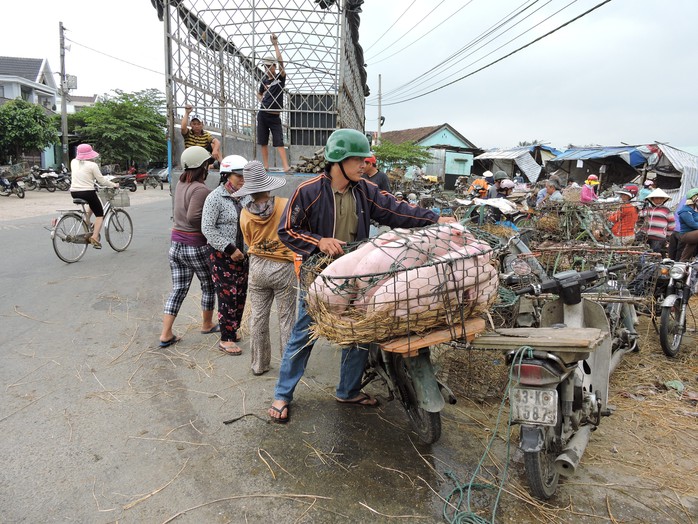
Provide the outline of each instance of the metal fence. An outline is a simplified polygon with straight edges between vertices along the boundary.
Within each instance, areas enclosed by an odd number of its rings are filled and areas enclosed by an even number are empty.
[[[255,94],[264,73],[262,58],[275,53],[270,37],[273,33],[277,35],[287,74],[282,119],[285,143],[292,161],[324,144],[328,135],[339,126],[363,130],[365,97],[368,93],[362,51],[358,43],[358,28],[361,0],[318,1],[310,0],[151,0],[164,24],[166,55],[167,97],[171,137],[180,142],[179,126],[185,104],[192,104],[196,115],[200,117],[206,129],[221,139],[224,154],[239,153],[256,158],[256,115],[259,105]]]

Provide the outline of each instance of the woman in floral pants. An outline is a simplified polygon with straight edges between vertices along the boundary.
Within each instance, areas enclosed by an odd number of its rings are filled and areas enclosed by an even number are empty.
[[[208,261],[218,300],[218,313],[221,337],[218,348],[228,355],[239,355],[243,352],[237,344],[238,339],[237,332],[243,314],[247,292],[248,260],[244,252],[244,244],[241,232],[238,226],[240,213],[243,206],[249,198],[243,200],[236,193],[244,185],[243,167],[247,162],[243,157],[232,155],[223,159],[220,166],[221,184],[209,194],[203,208],[202,225],[201,229],[207,240]]]

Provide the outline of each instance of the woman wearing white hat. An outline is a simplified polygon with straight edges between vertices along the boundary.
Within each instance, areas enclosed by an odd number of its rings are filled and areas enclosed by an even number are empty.
[[[634,196],[633,191],[625,187],[614,192],[621,197],[621,205],[619,210],[610,214],[609,219],[612,224],[611,231],[613,236],[612,245],[631,245],[635,240],[635,227],[637,223],[639,214],[637,208],[629,202]]]
[[[260,161],[251,161],[244,168],[245,186],[235,194],[242,195],[251,195],[252,200],[246,204],[242,212],[240,225],[245,241],[248,246],[249,262],[248,293],[250,312],[250,333],[251,366],[253,374],[258,375],[265,373],[270,369],[271,353],[271,345],[269,327],[269,318],[272,301],[275,300],[279,318],[280,353],[286,345],[290,337],[296,317],[296,278],[294,270],[294,253],[280,241],[277,232],[282,215],[288,199],[269,195],[272,190],[282,187],[287,182],[284,178],[269,176]]]
[[[661,189],[656,189],[650,192],[646,198],[648,205],[641,210],[639,217],[644,220],[641,230],[647,235],[647,242],[653,252],[661,253],[663,257],[666,256],[666,245],[669,234],[675,230],[675,220],[674,213],[665,205],[671,198]]]
[[[237,344],[239,338],[237,333],[243,313],[247,294],[248,261],[244,248],[243,238],[239,226],[239,219],[242,208],[247,201],[237,194],[245,182],[243,168],[248,161],[237,154],[224,157],[220,165],[220,185],[210,193],[204,203],[201,222],[201,229],[207,241],[207,256],[208,264],[218,300],[218,313],[219,327],[211,332],[220,331],[219,349],[229,355],[241,355],[242,351]]]

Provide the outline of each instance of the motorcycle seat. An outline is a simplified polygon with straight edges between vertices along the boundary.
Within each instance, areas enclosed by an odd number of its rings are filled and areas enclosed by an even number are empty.
[[[85,205],[89,203],[85,200],[80,198],[74,198],[73,201],[74,204],[81,205]]]

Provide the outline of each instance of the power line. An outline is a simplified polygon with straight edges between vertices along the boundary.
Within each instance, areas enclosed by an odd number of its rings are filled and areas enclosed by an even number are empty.
[[[416,0],[413,0],[413,1],[405,10],[395,21],[379,38],[364,51],[366,53],[381,40],[397,23],[409,10],[416,2]]]
[[[374,58],[386,51],[405,37],[411,31],[421,23],[433,13],[437,9],[446,1],[442,0],[439,4],[434,7],[431,11],[414,25],[410,28],[396,40],[380,51],[372,57]],[[368,59],[369,62],[372,59]]]
[[[604,1],[574,18],[528,43],[492,62],[474,71],[425,93],[408,98],[400,101],[388,103],[381,103],[385,106],[392,105],[396,105],[416,99],[433,93],[444,88],[461,81],[480,72],[528,47],[576,21],[580,19],[611,1],[612,0],[604,0]]]
[[[155,73],[164,76],[164,72],[154,70],[122,59],[95,49],[75,41],[66,37],[65,39],[78,46],[89,50],[99,54],[141,69]]]
[[[494,54],[501,49],[534,29],[566,9],[579,0],[572,0],[572,1],[527,29],[505,42],[486,54],[454,72],[448,73],[451,75],[467,70],[468,68]],[[550,3],[549,1],[534,11],[499,35],[492,38],[467,54],[463,58],[469,57],[489,44],[500,38]],[[439,83],[440,79],[434,78],[430,78],[424,75],[421,80],[410,86],[413,92],[417,91],[416,87],[420,84],[430,81],[432,82],[422,89],[426,89]],[[409,93],[405,93],[401,96],[409,96]],[[392,98],[396,98],[394,95]]]
[[[531,0],[527,0],[507,14],[494,24],[485,30],[463,47],[432,67],[428,70],[418,75],[413,79],[383,94],[384,98],[407,88],[415,88],[415,83],[418,85],[428,80],[427,75],[442,68],[446,67],[448,63],[490,35],[494,34],[496,30],[501,29],[528,9],[541,0],[536,0],[528,6],[524,5]],[[511,29],[507,29],[503,34]]]
[[[392,57],[410,47],[435,30],[443,24],[451,19],[455,15],[475,0],[469,0],[465,5],[461,6],[458,10],[438,24],[430,30],[411,43],[402,48],[394,53],[373,63],[369,63],[369,65],[373,65],[384,61]]]

